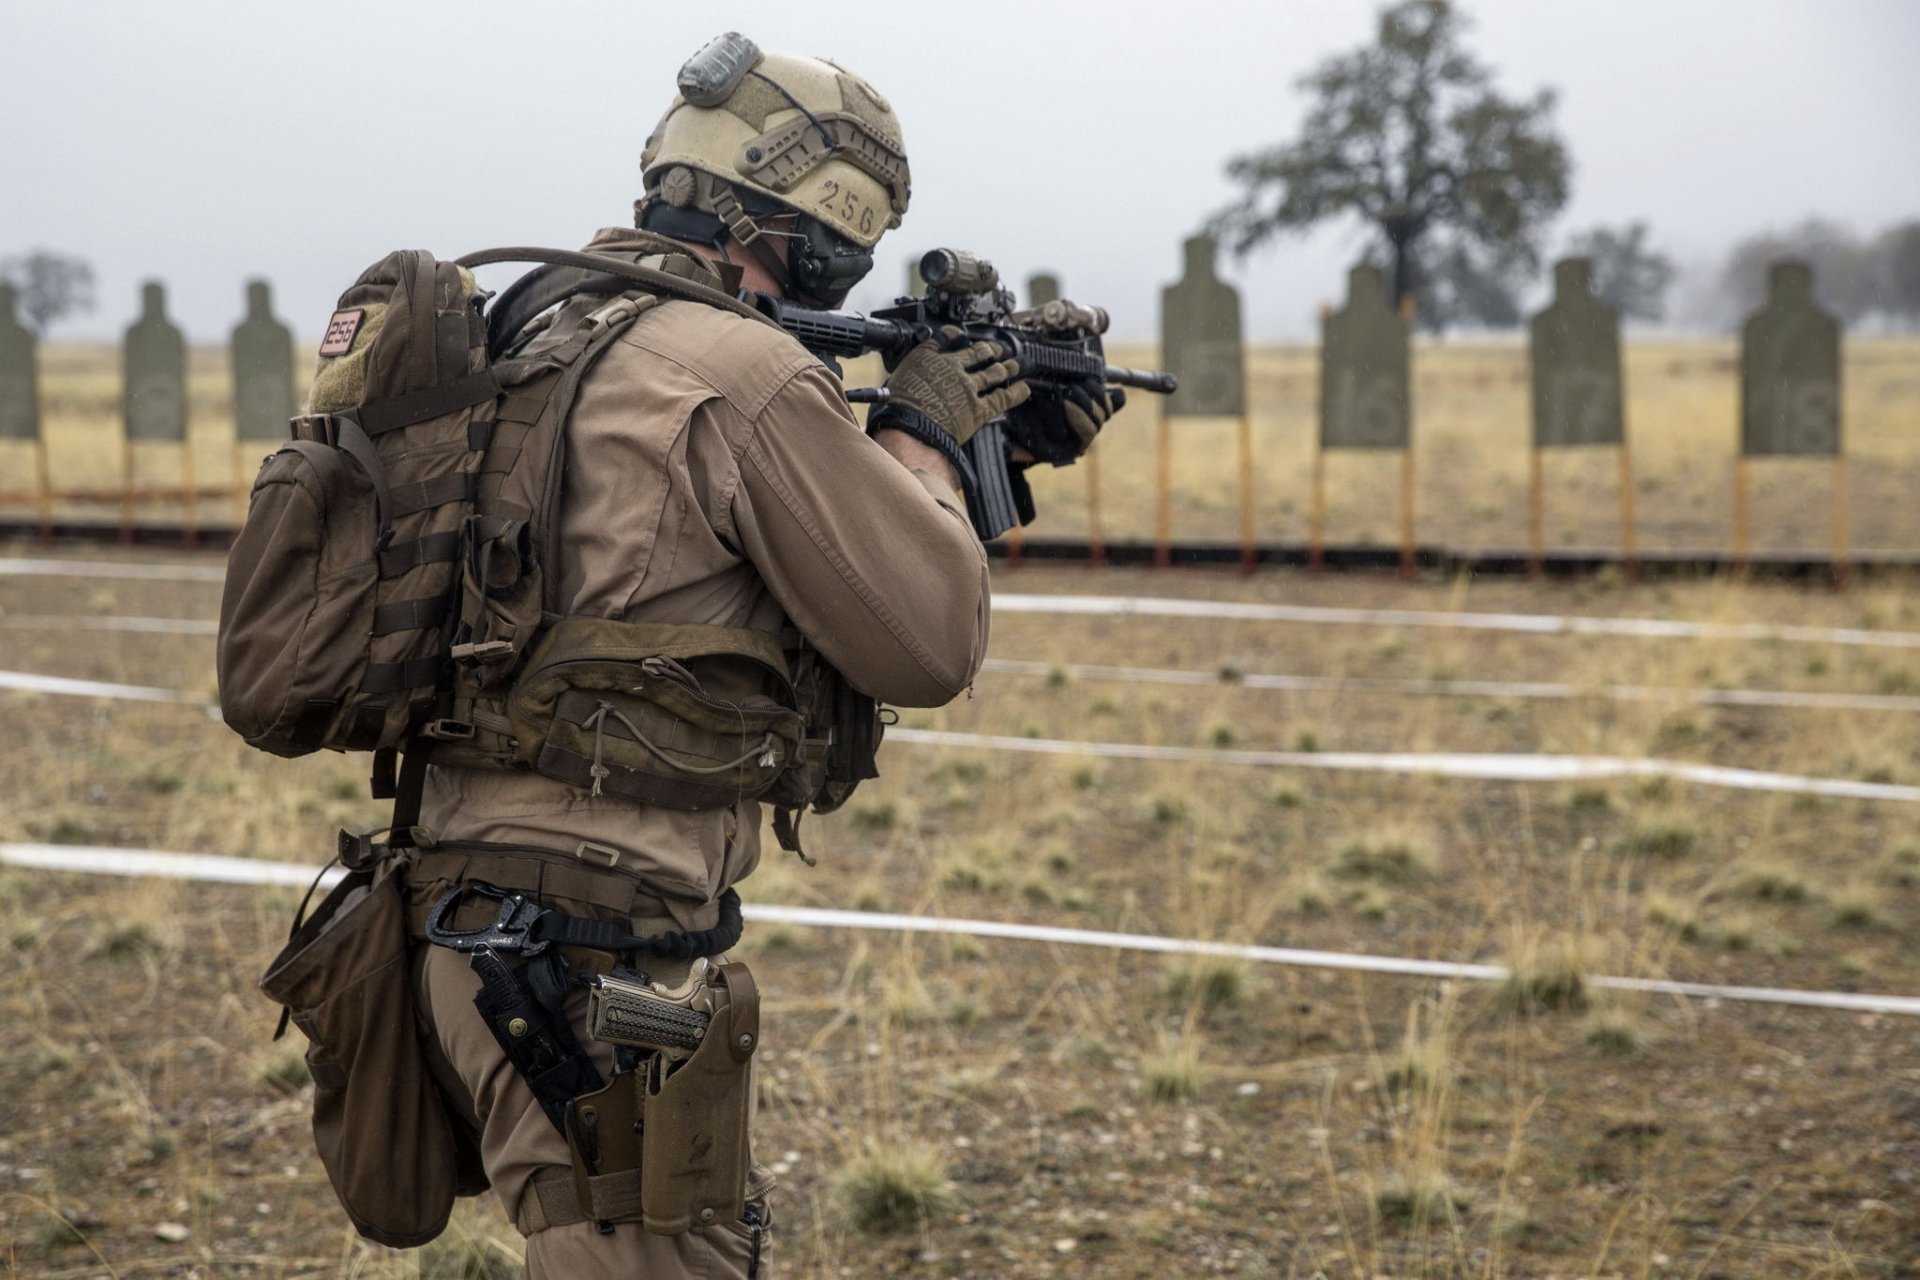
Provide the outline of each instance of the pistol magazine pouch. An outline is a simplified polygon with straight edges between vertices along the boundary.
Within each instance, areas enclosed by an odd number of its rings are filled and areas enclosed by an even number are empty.
[[[781,650],[772,635],[744,629],[696,625],[637,624],[580,616],[562,619],[541,641],[511,692],[507,707],[524,765],[583,790],[676,809],[697,810],[727,805],[765,793],[801,753],[804,730]]]
[[[456,1196],[484,1191],[486,1182],[470,1143],[464,1143],[429,1072],[420,1038],[408,954],[407,910],[399,882],[390,865],[351,872],[296,930],[259,982],[264,993],[284,1006],[310,1043],[306,1056],[314,1084],[313,1128],[318,1152],[338,1197],[360,1235],[391,1247],[416,1247],[443,1231]]]

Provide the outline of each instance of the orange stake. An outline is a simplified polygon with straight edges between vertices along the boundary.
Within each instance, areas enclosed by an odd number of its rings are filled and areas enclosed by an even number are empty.
[[[1531,451],[1529,493],[1529,577],[1538,578],[1543,573],[1544,541],[1543,451],[1535,446]]]
[[[52,540],[53,522],[52,505],[53,497],[50,475],[50,459],[44,436],[35,439],[36,469],[36,501],[40,519],[39,539],[42,546],[49,545]]]
[[[1638,581],[1636,515],[1630,450],[1624,435],[1618,452],[1622,551],[1626,575],[1629,582]]]
[[[1105,557],[1100,503],[1101,491],[1097,444],[1085,454],[1084,461],[1087,468],[1088,500],[1088,549],[1089,563],[1095,566],[1105,565]]]
[[[1748,463],[1745,456],[1736,457],[1734,468],[1732,550],[1733,566],[1736,572],[1744,572],[1747,562],[1749,546],[1748,473]]]
[[[1163,406],[1157,429],[1157,491],[1155,563],[1156,567],[1168,567],[1171,561],[1170,524],[1171,450],[1170,417]]]
[[[1412,579],[1415,569],[1415,468],[1413,452],[1410,447],[1401,451],[1401,558],[1400,571],[1402,578]]]
[[[1016,524],[1008,529],[1004,535],[1007,549],[1007,564],[1010,569],[1018,568],[1021,564],[1023,543],[1023,526]]]
[[[185,493],[184,528],[184,545],[191,550],[197,545],[198,526],[198,496],[195,489],[194,476],[194,465],[191,438],[182,440],[181,452],[182,487]]]
[[[236,440],[230,444],[231,476],[232,498],[234,509],[234,518],[236,529],[244,522],[247,509],[248,490],[246,485],[240,443]]]
[[[1312,471],[1312,490],[1310,504],[1308,556],[1309,570],[1317,571],[1322,567],[1324,554],[1324,537],[1326,513],[1325,478],[1325,452],[1316,443]]]
[[[123,436],[122,447],[122,458],[121,523],[118,537],[122,544],[131,544],[133,537],[134,476],[135,472],[133,443]]]
[[[1836,455],[1834,459],[1832,481],[1834,504],[1834,564],[1833,568],[1836,585],[1844,585],[1848,575],[1850,552],[1848,471],[1845,455]]]
[[[1256,566],[1254,477],[1251,427],[1249,417],[1243,413],[1238,420],[1238,446],[1241,481],[1240,491],[1241,505],[1240,532],[1242,573],[1252,574]]]

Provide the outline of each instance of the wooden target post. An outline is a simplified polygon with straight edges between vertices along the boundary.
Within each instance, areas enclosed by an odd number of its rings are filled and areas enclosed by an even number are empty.
[[[1088,559],[1091,565],[1098,567],[1106,564],[1101,507],[1101,488],[1098,445],[1097,441],[1089,448],[1082,460],[1086,467],[1087,485],[1087,514]]]
[[[1737,571],[1745,568],[1752,544],[1748,460],[1759,457],[1830,459],[1832,514],[1831,567],[1836,584],[1846,582],[1850,545],[1847,470],[1843,447],[1841,404],[1841,327],[1838,320],[1815,304],[1811,268],[1800,260],[1781,260],[1770,268],[1767,301],[1743,324],[1741,359],[1741,440],[1734,470],[1733,517],[1733,559]]]
[[[1164,566],[1171,562],[1171,422],[1174,417],[1222,417],[1236,419],[1236,463],[1238,472],[1240,565],[1243,573],[1251,573],[1257,565],[1256,518],[1252,429],[1246,401],[1241,311],[1238,292],[1216,275],[1217,244],[1204,233],[1185,240],[1183,277],[1162,290],[1161,328],[1163,365],[1177,377],[1177,390],[1163,400],[1156,435],[1156,496],[1155,565]]]
[[[1532,424],[1528,511],[1530,577],[1539,578],[1544,571],[1544,450],[1561,448],[1612,447],[1617,451],[1621,559],[1630,580],[1637,578],[1637,544],[1631,455],[1626,428],[1618,310],[1591,294],[1591,262],[1584,258],[1567,258],[1554,265],[1555,295],[1551,305],[1533,317],[1528,328]]]
[[[1399,516],[1400,572],[1410,578],[1415,566],[1415,468],[1411,444],[1410,300],[1397,311],[1387,305],[1385,285],[1378,268],[1363,263],[1349,270],[1347,303],[1338,310],[1323,310],[1319,429],[1314,452],[1307,560],[1310,569],[1317,570],[1324,564],[1326,513],[1326,454],[1336,450],[1400,452]]]
[[[29,444],[34,452],[34,488],[31,494],[7,494],[7,502],[31,500],[37,509],[41,543],[50,542],[52,527],[52,495],[48,448],[42,431],[36,336],[16,316],[17,295],[14,286],[0,280],[0,445]]]

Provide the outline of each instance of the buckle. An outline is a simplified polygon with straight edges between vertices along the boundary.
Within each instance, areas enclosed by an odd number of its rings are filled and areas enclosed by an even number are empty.
[[[641,305],[633,298],[622,295],[590,313],[582,323],[582,328],[596,332],[602,328],[621,323],[639,313]]]
[[[476,733],[476,727],[471,723],[449,718],[439,718],[427,722],[420,731],[426,737],[449,741],[462,741],[472,739]]]
[[[533,956],[545,951],[549,942],[533,938],[533,929],[547,909],[522,896],[480,881],[469,881],[451,888],[434,906],[426,923],[426,934],[429,942],[468,953],[482,947],[506,954]],[[496,900],[501,903],[496,919],[489,924],[470,930],[447,929],[442,922],[470,895]]]
[[[619,850],[588,840],[582,840],[575,850],[575,857],[584,863],[592,863],[595,857],[605,860],[599,864],[608,869],[617,868],[622,856]]]
[[[511,641],[495,640],[486,642],[454,644],[450,649],[451,657],[456,661],[472,665],[484,665],[511,657],[515,651],[515,647]]]

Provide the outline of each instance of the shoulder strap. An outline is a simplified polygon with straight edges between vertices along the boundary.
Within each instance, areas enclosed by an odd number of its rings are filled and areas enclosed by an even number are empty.
[[[575,266],[544,265],[521,277],[505,289],[489,310],[487,344],[490,358],[500,359],[532,320],[547,310],[579,293],[619,293],[631,287],[630,280],[604,272],[591,272]]]
[[[717,307],[769,325],[774,322],[746,303],[721,291],[670,273],[611,256],[573,251],[526,247],[511,247],[476,252],[458,258],[459,265],[469,267],[508,262],[526,262],[575,267],[587,272],[598,272],[635,282],[662,294]]]

